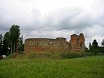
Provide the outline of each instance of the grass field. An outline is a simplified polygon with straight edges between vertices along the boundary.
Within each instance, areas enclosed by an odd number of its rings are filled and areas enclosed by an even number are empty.
[[[39,58],[32,59],[26,58],[20,58],[8,59],[0,60],[0,78],[104,78],[104,54],[103,56],[99,55],[100,56],[92,56],[79,58],[67,59],[55,59]]]

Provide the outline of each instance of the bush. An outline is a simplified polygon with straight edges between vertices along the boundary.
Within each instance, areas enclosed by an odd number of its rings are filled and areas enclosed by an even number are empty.
[[[83,53],[63,53],[62,52],[61,57],[66,59],[69,58],[75,58],[80,57],[84,57],[86,55]]]

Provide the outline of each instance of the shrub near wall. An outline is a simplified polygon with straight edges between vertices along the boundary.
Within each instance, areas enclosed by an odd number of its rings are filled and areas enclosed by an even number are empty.
[[[71,58],[84,57],[85,55],[85,53],[82,53],[78,52],[80,53],[76,52],[72,53],[68,52],[70,53],[63,53],[62,52],[61,57],[67,59],[67,58]]]
[[[8,56],[7,58],[19,58],[17,59],[21,58],[19,59],[24,58],[33,59],[38,58],[42,58],[55,59],[63,59],[74,58],[87,56],[87,54],[79,52],[73,52],[75,53],[67,52],[57,52],[43,51],[37,51],[35,52],[29,52],[25,53],[27,52],[18,53],[14,53]]]
[[[8,56],[7,58],[18,58],[19,59],[24,58],[33,59],[38,58],[42,58],[55,59],[61,59],[62,57],[61,58],[61,53],[59,52],[55,52],[41,51],[38,51],[34,52],[29,52],[25,53],[27,52],[18,53],[14,53]]]

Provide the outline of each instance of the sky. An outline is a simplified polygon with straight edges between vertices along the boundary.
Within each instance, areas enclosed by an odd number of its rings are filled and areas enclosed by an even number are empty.
[[[10,27],[15,24],[20,26],[21,34],[24,38],[24,40],[28,38],[50,38],[63,37],[67,38],[67,41],[69,41],[72,34],[78,34],[83,33],[85,37],[86,40],[85,41],[86,46],[88,46],[91,41],[92,44],[92,42],[95,38],[98,42],[100,46],[101,44],[101,43],[104,38],[104,0],[0,0],[0,33],[6,34],[4,33],[8,31],[9,31]]]

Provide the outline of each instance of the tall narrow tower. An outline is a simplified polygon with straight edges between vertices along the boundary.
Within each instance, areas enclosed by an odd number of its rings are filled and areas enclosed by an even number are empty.
[[[85,38],[82,32],[79,36],[79,45],[82,51],[85,51]]]
[[[78,45],[78,36],[76,34],[72,34],[74,35],[71,35],[70,43],[72,47],[77,47]]]
[[[76,35],[76,34],[71,35],[71,41],[70,39],[71,48],[72,53],[73,52],[77,51],[75,52],[85,52],[85,39],[83,34],[81,33],[80,35]]]

